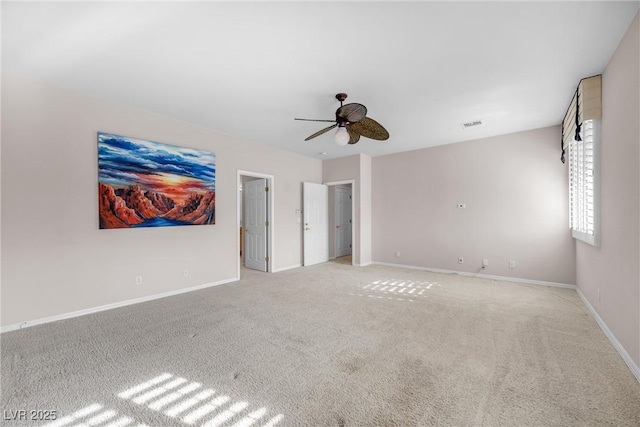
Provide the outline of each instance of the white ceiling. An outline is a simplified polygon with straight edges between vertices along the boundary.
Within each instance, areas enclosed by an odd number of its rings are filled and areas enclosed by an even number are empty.
[[[331,158],[361,153],[373,156],[560,124],[579,79],[602,72],[638,9],[639,2],[354,2],[350,3],[320,2],[180,2],[2,3],[2,69],[217,130],[242,139],[270,145],[316,158]],[[386,127],[391,136],[383,142],[363,138],[355,146],[337,147],[330,132],[306,143],[303,139],[326,125],[322,123],[293,121],[294,117],[333,119],[338,103],[334,97],[337,92],[348,92],[348,102],[358,102],[368,106],[368,115]],[[464,130],[460,123],[483,119],[485,126]]]

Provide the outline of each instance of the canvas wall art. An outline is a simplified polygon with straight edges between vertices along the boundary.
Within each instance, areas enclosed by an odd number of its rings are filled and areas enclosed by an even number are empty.
[[[137,139],[108,133],[98,132],[99,201],[99,227],[103,229],[215,224],[215,194],[216,158],[214,153],[205,151]]]

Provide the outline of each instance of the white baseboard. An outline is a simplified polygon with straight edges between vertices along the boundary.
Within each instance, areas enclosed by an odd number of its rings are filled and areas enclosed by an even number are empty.
[[[271,272],[275,273],[284,271],[297,268],[302,267],[302,264],[296,264],[292,265],[276,269],[275,269]]]
[[[526,284],[538,285],[571,289],[576,289],[575,285],[561,283],[510,277],[504,276],[490,275],[482,273],[474,273],[457,271],[408,265],[380,262],[374,262],[371,264],[418,270],[427,271],[438,273],[455,274],[470,277],[485,278],[497,280],[516,282]]]
[[[220,285],[240,280],[237,278],[232,278],[191,287],[162,293],[105,305],[76,311],[39,319],[32,320],[5,326],[0,328],[0,333],[3,333],[16,330],[43,324],[76,317],[121,307],[140,303],[203,289],[210,287]]]
[[[577,287],[577,293],[605,335],[630,369],[635,377],[640,383],[640,368],[634,361],[607,326],[581,291]]]

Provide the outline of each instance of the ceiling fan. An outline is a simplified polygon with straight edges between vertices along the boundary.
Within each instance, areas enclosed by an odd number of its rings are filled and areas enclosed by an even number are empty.
[[[357,103],[351,103],[343,105],[343,101],[347,98],[347,93],[338,93],[335,97],[340,103],[340,107],[335,111],[336,120],[308,119],[295,118],[294,120],[328,122],[336,123],[311,135],[304,140],[307,141],[323,134],[334,128],[339,127],[334,137],[335,142],[340,145],[354,144],[358,142],[361,136],[377,140],[386,140],[390,137],[386,129],[373,119],[366,117],[367,109],[364,105]]]

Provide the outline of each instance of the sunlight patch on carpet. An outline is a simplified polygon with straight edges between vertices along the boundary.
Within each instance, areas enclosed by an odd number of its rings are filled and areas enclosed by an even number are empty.
[[[222,394],[216,395],[216,390],[208,388],[203,390],[201,384],[168,373],[164,373],[149,380],[136,385],[116,395],[122,399],[154,412],[160,412],[187,426],[214,427],[274,427],[285,417],[282,413],[263,420],[269,411],[266,407],[252,408],[248,401],[235,401],[228,396]],[[47,424],[42,427],[149,427],[145,424],[139,423],[131,416],[119,415],[117,411],[98,403],[94,403]],[[263,422],[260,426],[255,424]]]
[[[267,408],[263,407],[254,410],[250,410],[250,403],[245,401],[234,401],[228,396],[222,394],[216,395],[216,390],[210,389],[200,390],[202,384],[195,382],[188,383],[187,379],[180,377],[175,377],[171,374],[165,373],[142,383],[134,386],[118,394],[119,397],[158,412],[162,411],[167,417],[178,418],[187,425],[199,425],[203,427],[249,427],[261,420],[268,412]],[[284,418],[284,414],[278,414],[266,422],[263,427],[275,426]]]
[[[427,292],[435,287],[441,287],[442,285],[436,282],[390,279],[380,279],[364,285],[360,286],[360,292],[354,293],[349,293],[349,295],[354,296],[401,301],[416,302],[416,298],[427,298]]]

